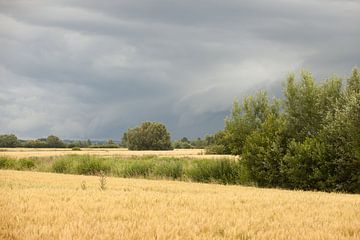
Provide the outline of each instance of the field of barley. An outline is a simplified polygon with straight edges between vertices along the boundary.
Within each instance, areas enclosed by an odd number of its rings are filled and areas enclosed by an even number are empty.
[[[68,175],[62,174],[0,170],[0,239],[360,239],[360,195],[295,191],[211,184],[204,184],[161,180],[161,181],[138,179],[107,178],[104,191],[100,189],[100,178],[96,176]]]
[[[220,158],[235,158],[230,155],[211,155],[205,154],[204,149],[181,149],[158,151],[131,151],[124,148],[82,148],[81,151],[72,151],[72,149],[60,148],[0,148],[0,156],[14,157],[17,158],[39,157],[62,156],[71,154],[82,155],[111,156],[109,157],[120,156],[126,157],[139,156],[145,156],[154,155],[162,157],[183,157],[215,159]]]

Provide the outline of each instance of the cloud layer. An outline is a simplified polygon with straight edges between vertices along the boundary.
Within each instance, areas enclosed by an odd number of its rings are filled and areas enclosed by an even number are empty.
[[[234,98],[241,97],[258,88],[274,89],[278,92],[282,81],[289,72],[307,68],[320,78],[336,73],[340,75],[347,75],[353,66],[360,66],[360,14],[360,2],[328,0],[288,1],[281,0],[263,1],[178,1],[152,0],[134,1],[56,0],[50,1],[26,0],[0,1],[0,133],[14,133],[23,138],[39,137],[54,134],[64,138],[119,139],[124,130],[146,120],[161,121],[167,125],[174,139],[184,136],[196,137],[213,132],[223,127],[223,119],[229,112]]]

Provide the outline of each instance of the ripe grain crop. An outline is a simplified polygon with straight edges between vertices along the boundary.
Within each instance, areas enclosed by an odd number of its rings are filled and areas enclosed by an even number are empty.
[[[0,170],[0,239],[360,239],[360,196],[347,194],[294,191],[248,187],[168,181],[160,181],[137,179],[107,178],[106,190],[99,190],[99,177],[46,173]]]
[[[146,156],[153,155],[167,157],[185,157],[214,159],[223,158],[234,158],[233,156],[227,155],[209,155],[205,154],[205,150],[201,149],[180,149],[160,151],[130,151],[125,148],[82,148],[81,151],[72,151],[72,149],[58,148],[2,148],[0,152],[0,156],[14,157],[17,158],[39,157],[62,156],[71,154],[82,155],[110,156],[122,156],[126,157],[139,156]]]

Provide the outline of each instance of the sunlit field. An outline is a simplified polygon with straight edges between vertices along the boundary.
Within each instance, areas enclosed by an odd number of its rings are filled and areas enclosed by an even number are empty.
[[[150,155],[163,156],[184,157],[199,158],[210,158],[208,159],[217,158],[233,158],[233,156],[227,155],[207,155],[203,149],[178,149],[166,151],[130,151],[125,148],[82,148],[81,151],[73,151],[72,149],[60,148],[0,148],[0,156],[6,156],[19,158],[34,157],[41,157],[60,156],[72,154],[83,155],[111,156],[146,156]]]
[[[100,178],[96,176],[66,175],[61,174],[0,170],[0,239],[360,239],[360,195],[330,193],[293,191],[210,184],[205,184],[171,181],[160,181],[136,179],[107,178],[104,191],[100,189]]]

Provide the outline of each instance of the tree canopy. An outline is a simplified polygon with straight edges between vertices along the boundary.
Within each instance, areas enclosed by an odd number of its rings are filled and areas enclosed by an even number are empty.
[[[123,136],[122,143],[126,145],[129,150],[167,150],[172,149],[170,135],[166,128],[164,124],[157,122],[152,122],[146,121],[148,122],[144,122],[139,126],[132,128],[128,129],[126,133]]]

